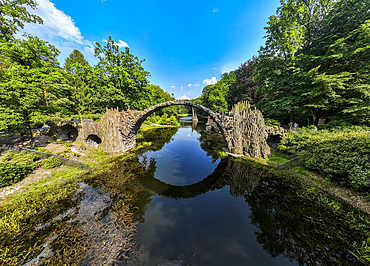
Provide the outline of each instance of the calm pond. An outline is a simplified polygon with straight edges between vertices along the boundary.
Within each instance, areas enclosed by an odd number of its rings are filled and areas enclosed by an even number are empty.
[[[33,230],[26,232],[13,243],[23,250],[24,265],[113,265],[278,265],[360,265],[350,251],[350,241],[361,237],[344,226],[339,218],[317,204],[301,196],[300,187],[292,182],[274,176],[263,170],[255,168],[244,162],[230,159],[220,159],[212,149],[220,143],[203,132],[204,124],[200,123],[193,129],[190,118],[183,118],[179,129],[158,129],[142,133],[137,144],[148,142],[152,144],[141,149],[124,160],[118,160],[117,166],[112,171],[84,181],[76,194],[48,210],[32,221],[35,225]],[[32,246],[33,252],[28,252]]]

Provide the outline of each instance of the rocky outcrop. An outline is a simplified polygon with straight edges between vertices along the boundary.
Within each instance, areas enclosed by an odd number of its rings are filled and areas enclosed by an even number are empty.
[[[241,102],[234,106],[229,117],[222,115],[220,119],[224,121],[223,125],[227,125],[231,137],[231,141],[229,150],[231,154],[243,155],[254,158],[270,156],[270,149],[267,143],[269,129],[265,125],[262,113],[258,109],[251,110],[250,105],[246,102]],[[206,130],[210,131],[211,130],[219,131],[215,122],[209,118],[206,124]],[[271,132],[275,132],[272,129]]]

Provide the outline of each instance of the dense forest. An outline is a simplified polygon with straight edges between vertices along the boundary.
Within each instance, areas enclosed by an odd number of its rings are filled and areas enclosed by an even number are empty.
[[[66,59],[62,67],[57,59],[59,52],[57,48],[35,36],[25,35],[20,40],[13,37],[25,23],[43,23],[41,18],[28,12],[28,9],[37,7],[35,1],[31,0],[22,1],[6,0],[0,2],[0,131],[11,132],[22,132],[31,137],[31,125],[37,123],[44,123],[52,118],[56,120],[70,117],[104,113],[106,108],[119,108],[119,110],[134,109],[142,110],[158,103],[174,100],[174,96],[166,92],[158,86],[149,84],[148,78],[150,74],[141,66],[144,61],[133,55],[127,47],[122,52],[110,36],[105,46],[95,43],[95,55],[99,60],[97,65],[91,67],[80,51],[74,50]],[[185,110],[180,107],[171,107],[161,111],[169,116]]]
[[[259,55],[242,64],[238,69],[222,75],[222,79],[214,85],[209,85],[204,88],[201,96],[193,101],[206,106],[215,111],[230,111],[232,106],[240,100],[247,100],[254,106],[261,110],[265,117],[275,119],[284,124],[291,122],[298,122],[301,126],[317,125],[321,119],[341,121],[354,124],[370,124],[370,118],[370,4],[370,0],[310,0],[306,1],[298,0],[282,0],[281,5],[277,10],[276,15],[270,16],[266,28],[266,44],[259,49]]]

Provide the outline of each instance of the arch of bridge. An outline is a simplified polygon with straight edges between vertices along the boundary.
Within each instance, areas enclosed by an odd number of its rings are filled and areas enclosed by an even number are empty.
[[[178,100],[173,100],[175,101],[170,101],[158,104],[148,108],[142,111],[142,116],[138,119],[133,128],[134,133],[135,135],[140,128],[141,124],[152,114],[164,108],[171,106],[178,105],[182,105],[196,108],[204,112],[214,120],[220,131],[229,150],[230,150],[231,140],[230,130],[231,126],[226,119],[227,117],[222,118],[220,114],[214,112],[208,108],[196,103],[188,101]]]
[[[92,121],[88,122],[83,122],[82,128],[79,132],[78,141],[87,144],[87,139],[89,135],[94,134],[100,137],[102,142],[99,145],[99,147],[110,154],[121,154],[132,148],[136,145],[136,135],[142,123],[153,113],[167,107],[175,105],[182,105],[196,108],[204,112],[213,119],[220,130],[229,151],[232,150],[232,134],[233,126],[231,121],[227,116],[216,113],[209,109],[201,105],[188,101],[176,100],[158,104],[148,108],[143,111],[130,110],[119,112],[118,109],[107,109],[106,113],[102,115],[100,121],[97,123]]]

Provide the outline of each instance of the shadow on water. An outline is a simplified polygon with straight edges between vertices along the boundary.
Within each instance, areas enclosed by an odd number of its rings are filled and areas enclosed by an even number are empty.
[[[45,207],[43,211],[24,220],[22,230],[14,234],[1,234],[0,248],[12,246],[10,254],[25,265],[218,265],[280,265],[360,265],[352,255],[350,243],[361,238],[360,234],[342,221],[338,214],[303,196],[302,188],[297,182],[272,175],[267,171],[255,168],[244,162],[231,159],[222,159],[211,173],[202,180],[189,185],[172,185],[156,178],[157,162],[153,157],[144,162],[140,160],[144,152],[161,150],[164,145],[173,141],[178,129],[148,131],[143,136],[142,141],[152,141],[154,145],[141,149],[135,154],[118,158],[112,170],[97,176],[85,178],[77,192],[66,199]],[[149,234],[140,235],[140,225],[144,226],[153,212],[155,219],[150,222],[155,223],[158,216],[153,209],[162,206],[165,210],[167,227],[157,231],[163,235],[155,235],[153,247],[149,250],[137,238],[150,238]],[[213,152],[208,148],[214,146],[213,140],[202,134],[198,139],[201,146],[214,161],[219,160]],[[185,212],[197,210],[197,200],[201,200],[205,210],[200,209],[188,219]],[[228,244],[228,237],[239,238],[239,247]],[[244,216],[248,218],[248,222],[237,222]],[[170,229],[178,227],[179,232],[174,234]],[[184,209],[172,209],[173,206],[182,205]],[[205,230],[210,238],[201,237]],[[228,202],[233,202],[234,205],[221,207]],[[246,250],[260,250],[254,254]],[[224,221],[215,221],[223,216]],[[220,238],[211,238],[215,234]],[[223,198],[217,199],[221,193]],[[264,253],[266,258],[259,256]]]

